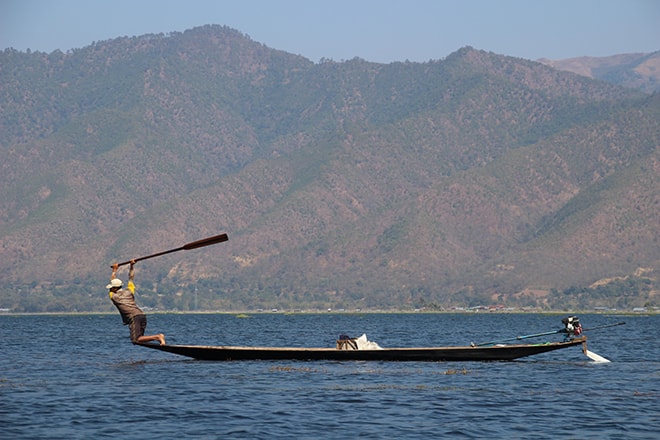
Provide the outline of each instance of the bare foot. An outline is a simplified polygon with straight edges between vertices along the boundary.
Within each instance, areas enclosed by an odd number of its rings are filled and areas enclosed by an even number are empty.
[[[161,333],[162,334],[158,334],[158,339],[160,343],[160,345],[166,345],[165,338],[163,334]]]

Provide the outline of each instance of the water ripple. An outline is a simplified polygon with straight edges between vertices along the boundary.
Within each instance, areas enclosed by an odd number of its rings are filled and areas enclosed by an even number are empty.
[[[3,345],[0,361],[0,426],[3,438],[85,439],[92,438],[173,438],[177,437],[265,439],[282,438],[317,439],[376,438],[417,439],[440,438],[516,438],[655,439],[660,420],[657,402],[660,395],[660,348],[657,343],[659,317],[626,318],[626,331],[601,332],[590,337],[589,348],[613,361],[609,364],[595,364],[584,358],[577,348],[514,362],[492,363],[282,362],[198,362],[132,346],[117,316],[0,316]],[[149,328],[164,329],[172,343],[332,346],[338,333],[364,334],[384,346],[455,345],[512,336],[504,332],[521,324],[520,315],[256,315],[251,319],[236,319],[229,315],[153,315]],[[556,328],[559,320],[556,316],[524,315],[530,333]],[[611,316],[581,316],[581,321],[594,326],[614,321]],[[291,341],[291,335],[306,334],[306,339]],[[458,337],[453,330],[463,325],[466,331]]]

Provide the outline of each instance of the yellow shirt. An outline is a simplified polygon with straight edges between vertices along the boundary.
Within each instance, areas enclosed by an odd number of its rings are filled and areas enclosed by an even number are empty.
[[[129,280],[128,285],[127,283],[127,288],[134,296],[135,292],[135,286],[132,280]],[[110,289],[109,294],[110,299],[114,298],[113,297],[113,293],[115,293],[111,290]]]

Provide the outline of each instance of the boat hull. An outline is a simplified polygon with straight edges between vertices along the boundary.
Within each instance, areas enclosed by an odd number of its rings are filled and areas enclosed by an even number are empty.
[[[261,347],[219,346],[175,345],[139,344],[149,348],[199,360],[218,361],[282,360],[311,361],[430,361],[508,361],[575,346],[580,345],[586,350],[586,337],[580,337],[568,341],[539,344],[524,344],[481,346],[438,347],[418,348],[388,348],[376,350],[341,350],[334,348]]]

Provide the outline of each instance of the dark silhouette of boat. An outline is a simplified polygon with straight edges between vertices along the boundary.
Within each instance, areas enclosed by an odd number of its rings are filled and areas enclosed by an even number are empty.
[[[210,361],[292,360],[301,361],[412,361],[442,362],[457,361],[509,361],[575,346],[582,346],[582,351],[587,355],[586,337],[582,336],[559,342],[551,342],[536,344],[506,344],[436,347],[410,348],[344,349],[338,340],[337,348],[262,347],[244,346],[163,345],[153,344],[138,344],[149,348],[195,359]]]

